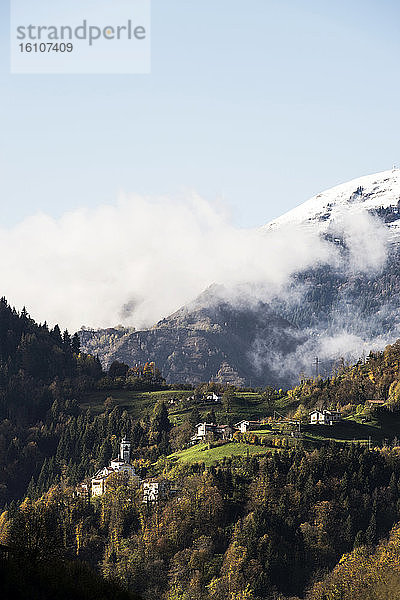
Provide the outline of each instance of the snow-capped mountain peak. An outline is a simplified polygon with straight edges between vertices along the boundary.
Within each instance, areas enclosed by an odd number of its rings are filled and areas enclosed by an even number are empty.
[[[302,204],[267,224],[263,229],[268,230],[275,230],[290,226],[313,226],[317,224],[321,233],[327,232],[332,225],[338,214],[357,215],[360,211],[369,213],[381,217],[388,227],[392,235],[396,237],[400,234],[400,169],[395,169],[358,178],[332,188],[318,194]]]

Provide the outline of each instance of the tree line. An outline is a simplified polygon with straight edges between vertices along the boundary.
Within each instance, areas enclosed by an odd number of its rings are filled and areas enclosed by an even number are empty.
[[[20,505],[3,514],[0,520],[0,538],[12,546],[22,546],[29,555],[45,562],[50,555],[67,560],[77,558],[100,570],[102,576],[146,600],[164,599],[211,600],[271,600],[280,596],[302,596],[313,582],[335,566],[343,555],[353,552],[371,553],[374,547],[391,529],[400,518],[400,462],[397,450],[369,451],[364,447],[331,445],[310,452],[300,449],[270,452],[263,457],[227,458],[209,469],[201,464],[166,467],[162,476],[170,480],[176,492],[151,507],[143,503],[141,491],[120,474],[112,476],[104,496],[89,501],[76,493],[67,478],[37,499],[26,498]]]

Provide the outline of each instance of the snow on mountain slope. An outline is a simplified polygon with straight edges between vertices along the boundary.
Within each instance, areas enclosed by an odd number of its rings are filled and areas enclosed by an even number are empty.
[[[400,170],[395,168],[391,170],[358,178],[346,183],[336,186],[313,197],[307,201],[264,226],[264,230],[276,230],[291,226],[308,226],[313,227],[317,224],[321,233],[327,233],[335,228],[335,224],[344,214],[356,217],[361,212],[367,212],[380,216],[385,222],[390,231],[390,238],[394,241],[400,234]]]

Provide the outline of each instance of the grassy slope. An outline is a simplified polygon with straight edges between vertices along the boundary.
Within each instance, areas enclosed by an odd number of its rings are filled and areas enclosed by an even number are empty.
[[[210,466],[215,462],[220,460],[225,457],[236,456],[241,456],[263,454],[267,452],[271,453],[271,448],[247,444],[240,444],[231,442],[214,448],[208,449],[208,443],[197,444],[197,445],[170,455],[168,458],[173,461],[189,463],[204,462],[206,466]]]
[[[181,394],[182,392],[171,391],[151,392],[133,392],[126,390],[116,389],[93,392],[89,394],[80,406],[85,410],[89,407],[94,414],[101,414],[104,410],[104,402],[107,397],[112,397],[121,410],[125,410],[135,418],[141,419],[146,414],[151,414],[158,400],[163,400],[167,402],[171,398],[175,397],[178,393]],[[190,392],[185,393],[189,396]]]
[[[123,410],[127,410],[133,417],[141,418],[146,414],[150,414],[158,400],[164,400],[167,404],[171,421],[175,424],[181,423],[186,415],[190,413],[194,406],[186,402],[178,403],[172,406],[168,405],[169,399],[179,397],[188,398],[193,392],[187,391],[173,390],[154,392],[132,392],[127,390],[113,389],[92,392],[81,405],[84,410],[90,407],[94,414],[99,414],[104,411],[104,402],[107,397],[111,396],[119,407]],[[266,402],[257,393],[238,393],[233,403],[228,418],[238,421],[244,418],[256,419],[264,417],[271,413]],[[213,408],[219,421],[223,422],[227,421],[227,416],[221,404],[210,403],[203,405],[196,405],[200,412],[204,415]]]

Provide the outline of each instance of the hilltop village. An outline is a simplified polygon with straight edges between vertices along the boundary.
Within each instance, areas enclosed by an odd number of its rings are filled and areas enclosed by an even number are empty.
[[[135,486],[142,489],[143,502],[147,503],[156,502],[164,498],[170,490],[169,482],[162,478],[141,479],[130,462],[131,456],[131,442],[124,437],[121,441],[118,456],[110,460],[109,465],[104,466],[97,471],[90,480],[90,484],[86,481],[79,486],[80,491],[94,497],[103,495],[106,491],[108,478],[117,473],[122,474],[126,480]],[[225,442],[233,440],[240,442],[242,434],[246,434],[250,432],[260,432],[271,425],[271,417],[261,420],[250,420],[244,419],[232,425],[202,422],[198,423],[188,445],[192,446],[199,443],[220,441]],[[332,426],[342,420],[341,411],[325,410],[310,411],[309,425],[323,425]],[[283,422],[292,426],[290,436],[301,439],[301,422],[283,418]],[[206,396],[206,400],[214,402],[221,402],[221,396],[213,393]],[[277,423],[282,422],[282,417],[278,415]]]

